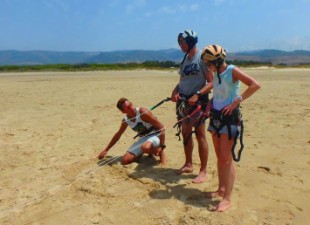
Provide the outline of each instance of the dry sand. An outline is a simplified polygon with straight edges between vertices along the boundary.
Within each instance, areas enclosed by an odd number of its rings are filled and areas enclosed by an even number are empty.
[[[0,224],[6,225],[19,224],[132,224],[175,224],[244,224],[251,225],[281,224],[307,225],[310,221],[308,217],[310,210],[309,195],[310,181],[309,177],[310,155],[310,70],[304,69],[282,69],[262,68],[245,70],[260,82],[263,88],[241,105],[245,124],[245,149],[240,163],[236,163],[237,176],[233,196],[233,207],[224,213],[215,213],[207,210],[219,201],[204,198],[204,192],[215,190],[217,186],[216,160],[212,143],[208,133],[209,148],[208,177],[207,182],[200,184],[190,183],[199,170],[199,162],[197,144],[194,150],[194,173],[178,176],[174,172],[184,164],[182,145],[175,135],[176,130],[171,127],[176,121],[173,103],[167,102],[152,112],[166,125],[168,166],[162,168],[152,159],[143,156],[140,164],[135,163],[123,167],[118,160],[132,143],[134,133],[128,130],[110,152],[109,156],[99,165],[96,157],[119,127],[123,115],[116,109],[115,104],[120,97],[126,96],[138,106],[150,107],[168,96],[178,81],[177,71],[126,71],[58,73],[54,72],[38,73],[4,73],[0,74],[0,219]]]

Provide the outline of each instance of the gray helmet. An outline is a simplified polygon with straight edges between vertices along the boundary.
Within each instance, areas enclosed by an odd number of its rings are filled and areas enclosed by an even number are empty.
[[[177,38],[179,44],[185,41],[188,46],[188,49],[182,60],[181,65],[182,65],[186,57],[190,51],[196,44],[198,42],[198,38],[197,33],[190,29],[186,29],[183,33],[179,33],[178,38],[178,40]]]
[[[179,33],[178,38],[178,43],[182,42],[182,40],[186,40],[184,41],[188,44],[189,48],[190,49],[191,49],[195,46],[198,41],[198,37],[196,33],[195,31],[194,33],[194,31],[190,29],[186,29],[183,33]]]

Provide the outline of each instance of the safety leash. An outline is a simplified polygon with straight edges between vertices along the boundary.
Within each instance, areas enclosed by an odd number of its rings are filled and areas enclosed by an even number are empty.
[[[171,100],[171,98],[167,97],[167,98],[161,101],[155,105],[151,107],[150,106],[150,110],[152,110],[163,104],[163,103]]]

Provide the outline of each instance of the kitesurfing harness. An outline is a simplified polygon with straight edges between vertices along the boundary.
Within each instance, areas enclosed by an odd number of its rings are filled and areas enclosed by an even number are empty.
[[[142,137],[151,135],[161,132],[153,126],[148,129],[135,130],[138,132],[136,136],[134,136],[134,139],[138,137]],[[171,98],[167,97],[168,98],[164,99],[158,103],[151,107],[150,108],[149,110],[152,110],[158,107],[163,104],[163,103],[171,100]],[[144,126],[142,124],[139,126],[139,122],[136,127],[140,127]]]
[[[241,158],[241,154],[244,147],[243,140],[244,126],[242,116],[240,111],[239,106],[235,109],[234,109],[231,115],[225,115],[220,111],[213,109],[211,109],[210,114],[210,124],[215,130],[218,136],[220,136],[220,130],[225,126],[227,126],[229,141],[233,138],[234,142],[234,143],[231,150],[232,152],[232,156],[234,161],[239,162]],[[240,135],[240,143],[241,147],[236,157],[235,153],[235,149],[239,135]],[[241,126],[240,127],[240,133],[238,129],[236,133],[233,137],[231,129],[231,125]],[[216,123],[220,123],[219,125],[215,125]]]
[[[173,128],[177,127],[177,131],[176,136],[178,136],[180,142],[181,138],[180,135],[182,131],[182,123],[184,122],[191,123],[191,124],[195,129],[187,136],[189,137],[184,137],[183,144],[186,146],[190,137],[191,137],[193,133],[196,133],[196,128],[205,122],[205,121],[208,117],[205,111],[207,105],[208,99],[208,94],[201,96],[203,98],[199,100],[195,106],[192,106],[188,104],[188,99],[192,96],[189,96],[181,95],[181,98],[177,103],[176,107],[177,121]]]

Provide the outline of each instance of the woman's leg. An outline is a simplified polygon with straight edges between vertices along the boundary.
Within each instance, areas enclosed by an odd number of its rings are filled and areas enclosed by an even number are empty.
[[[235,177],[235,169],[233,163],[231,150],[234,142],[233,139],[229,140],[228,135],[224,134],[220,134],[219,148],[218,157],[219,179],[220,184],[221,182],[220,191],[222,188],[221,186],[225,187],[224,188],[224,193],[222,201],[221,201],[215,209],[217,211],[223,212],[224,211],[231,207],[232,203],[231,202],[231,195],[234,183]]]
[[[217,163],[218,179],[219,185],[218,183],[218,188],[216,191],[212,192],[207,192],[206,195],[209,198],[223,197],[224,196],[225,188],[223,178],[223,173],[220,166],[219,166],[220,148],[220,138],[215,131],[212,132],[212,139],[215,151],[217,158]]]

